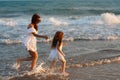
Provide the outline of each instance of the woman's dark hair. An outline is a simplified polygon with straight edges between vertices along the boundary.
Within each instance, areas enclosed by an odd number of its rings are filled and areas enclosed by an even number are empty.
[[[35,23],[38,22],[38,18],[40,18],[40,15],[36,14],[35,13],[32,17],[31,23]]]
[[[37,18],[40,18],[40,15],[36,14],[35,14],[32,16],[31,23],[36,24],[40,22],[41,21]],[[36,25],[34,25],[36,30],[38,30],[38,26]]]
[[[56,48],[57,44],[59,47],[61,45],[64,33],[61,31],[57,31],[55,34],[54,38],[53,39],[51,48]],[[59,44],[58,45],[58,43],[59,43]]]

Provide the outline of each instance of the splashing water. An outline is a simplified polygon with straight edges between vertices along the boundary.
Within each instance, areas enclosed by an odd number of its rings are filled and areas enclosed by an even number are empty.
[[[28,71],[28,75],[41,73],[41,74],[45,72],[45,68],[42,67],[43,64],[46,64],[44,63],[42,63],[39,65],[33,70],[29,72]]]
[[[43,62],[38,65],[37,66],[34,70],[30,71],[26,70],[28,71],[25,70],[25,71],[21,69],[20,71],[16,72],[18,74],[16,74],[11,77],[8,78],[11,80],[12,78],[12,80],[16,79],[14,80],[19,79],[20,79],[20,80],[24,78],[30,79],[28,78],[31,77],[35,79],[45,79],[49,78],[50,75],[51,77],[51,79],[55,77],[57,78],[55,79],[59,78],[57,79],[63,79],[64,77],[62,76],[66,76],[65,75],[58,72],[54,72],[55,69],[51,70],[50,71],[48,67],[47,69],[47,64],[46,66],[44,62]],[[13,69],[17,69],[17,63],[14,63],[12,66]],[[42,66],[45,65],[45,68]],[[21,66],[21,68],[22,68],[22,67]]]
[[[18,68],[17,63],[14,63],[12,66],[12,68],[17,70]]]

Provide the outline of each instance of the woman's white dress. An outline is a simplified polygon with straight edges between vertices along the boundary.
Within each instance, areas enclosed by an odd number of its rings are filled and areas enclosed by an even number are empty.
[[[65,61],[65,57],[58,51],[57,46],[56,48],[52,48],[49,55],[48,60],[52,61],[55,60],[60,60]],[[62,45],[60,48],[61,52],[62,50]]]
[[[26,35],[23,41],[23,43],[27,49],[28,50],[32,51],[36,51],[37,49],[36,44],[37,42],[36,37],[31,33],[34,33],[38,34],[38,32],[32,27],[28,29],[27,30]]]

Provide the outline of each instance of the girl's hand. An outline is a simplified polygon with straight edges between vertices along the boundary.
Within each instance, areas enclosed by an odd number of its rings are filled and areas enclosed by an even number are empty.
[[[64,53],[61,55],[66,56]]]
[[[66,55],[62,52],[59,53],[65,57]]]
[[[69,44],[65,42],[64,41],[63,46],[67,46]]]

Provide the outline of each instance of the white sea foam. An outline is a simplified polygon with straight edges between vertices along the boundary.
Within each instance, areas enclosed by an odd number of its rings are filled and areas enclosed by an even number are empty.
[[[120,16],[118,14],[118,16],[113,13],[105,13],[101,15],[103,22],[110,25],[115,24],[120,24]]]
[[[51,17],[50,20],[53,24],[57,26],[64,25],[68,25],[68,23],[63,21],[58,20],[53,17]]]
[[[0,21],[0,25],[4,25],[11,26],[12,27],[17,25],[17,24],[14,19],[9,18],[5,19],[6,18],[1,18]]]
[[[54,34],[57,30],[60,30],[64,32],[65,33],[65,37],[64,40],[68,41],[72,41],[77,39],[77,40],[81,39],[94,40],[113,40],[120,39],[120,33],[119,29],[120,21],[120,15],[117,15],[113,13],[104,13],[100,15],[88,16],[72,16],[72,18],[67,16],[68,17],[63,17],[55,16],[57,17],[45,16],[43,14],[43,18],[44,18],[40,24],[39,30],[40,34],[47,35],[49,37],[51,37],[48,41],[41,39],[38,40],[38,42],[48,42],[52,40],[51,38],[53,38]],[[0,31],[1,36],[0,43],[5,43],[9,44],[16,43],[20,43],[21,41],[22,36],[19,35],[24,35],[24,34],[26,31],[27,25],[28,25],[30,20],[29,19],[28,17],[23,18],[21,17],[17,17],[15,18],[1,18],[0,21],[0,27],[2,27]],[[58,26],[60,27],[55,27]]]
[[[0,18],[0,25],[4,25],[8,26],[13,27],[20,25],[27,25],[29,22],[28,23],[29,19],[28,18],[22,17],[17,17],[15,18]]]
[[[21,43],[21,40],[17,39],[16,40],[14,39],[0,39],[0,43],[11,44]]]

